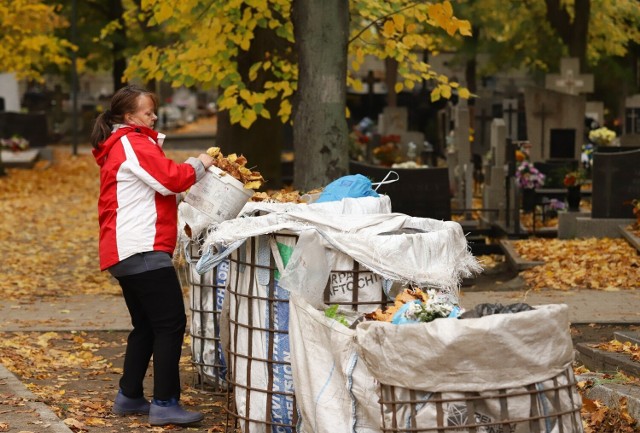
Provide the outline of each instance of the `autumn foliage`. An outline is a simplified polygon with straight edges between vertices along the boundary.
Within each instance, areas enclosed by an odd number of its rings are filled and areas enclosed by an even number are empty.
[[[268,119],[275,117],[286,123],[290,120],[292,112],[292,96],[297,87],[298,72],[295,54],[293,49],[294,35],[291,17],[291,4],[289,0],[214,1],[186,0],[179,2],[168,2],[160,0],[148,0],[141,2],[144,12],[150,14],[149,26],[158,29],[175,42],[165,46],[148,46],[131,59],[126,73],[129,78],[139,76],[144,78],[168,81],[174,86],[190,86],[196,84],[206,87],[219,87],[222,91],[217,104],[219,109],[228,110],[231,122],[248,128],[260,117]],[[394,90],[411,89],[425,80],[435,83],[431,99],[448,98],[456,88],[461,97],[470,97],[469,92],[431,68],[422,58],[421,52],[426,49],[436,50],[438,43],[433,29],[444,30],[443,34],[470,36],[472,26],[468,21],[455,18],[451,1],[435,3],[412,2],[405,0],[353,0],[349,2],[351,18],[350,42],[349,47],[353,70],[358,71],[367,55],[397,60],[401,66],[398,72],[402,78]],[[260,31],[269,31],[282,40],[281,48],[263,52],[261,59],[251,64],[245,76],[239,67],[239,58],[250,49]],[[350,76],[347,83],[357,90],[362,88],[362,84],[357,78]],[[266,108],[270,100],[277,103],[277,111],[271,112]]]
[[[635,249],[624,239],[603,238],[599,239],[594,238],[566,240],[541,238],[514,241],[514,248],[519,255],[526,260],[533,261],[543,261],[545,264],[520,272],[530,289],[548,289],[573,290],[577,289],[614,290],[635,289],[640,288],[640,257]]]
[[[18,78],[41,80],[46,67],[52,65],[64,65],[70,62],[69,55],[73,45],[56,35],[55,31],[68,26],[66,19],[59,14],[56,6],[33,0],[0,0],[0,65],[0,72],[14,72]]]

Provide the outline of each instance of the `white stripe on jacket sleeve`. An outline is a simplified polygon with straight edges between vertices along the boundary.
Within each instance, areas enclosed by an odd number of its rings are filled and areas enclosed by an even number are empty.
[[[127,139],[126,135],[121,137],[121,139],[126,156],[127,166],[131,171],[145,183],[158,192],[163,195],[173,195],[177,193],[168,189],[163,185],[154,177],[148,172],[140,166],[139,161],[128,138]]]

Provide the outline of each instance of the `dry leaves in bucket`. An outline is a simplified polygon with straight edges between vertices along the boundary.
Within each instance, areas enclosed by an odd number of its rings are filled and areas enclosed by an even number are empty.
[[[244,184],[244,188],[258,190],[264,182],[264,179],[259,171],[253,171],[246,167],[247,159],[242,155],[238,156],[237,154],[233,153],[226,156],[223,155],[219,147],[210,147],[206,153],[214,159],[213,165],[230,175]]]

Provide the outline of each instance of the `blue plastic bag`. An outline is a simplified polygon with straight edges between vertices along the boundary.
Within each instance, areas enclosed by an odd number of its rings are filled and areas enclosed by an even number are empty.
[[[379,195],[372,187],[372,182],[366,177],[360,174],[354,174],[341,177],[327,185],[316,202],[317,203],[321,202],[338,201],[344,198],[373,197],[379,197]]]

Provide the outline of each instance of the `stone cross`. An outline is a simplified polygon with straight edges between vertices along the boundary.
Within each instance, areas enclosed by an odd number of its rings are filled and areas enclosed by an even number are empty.
[[[547,74],[545,80],[546,88],[568,94],[576,95],[593,92],[594,86],[594,82],[593,75],[589,74],[580,74],[580,66],[578,58],[561,58],[560,74]]]
[[[545,120],[547,116],[553,114],[553,112],[547,110],[544,103],[542,103],[539,111],[532,112],[536,118],[540,118],[541,124],[540,142],[540,146],[541,154],[545,156],[545,138],[546,134],[545,129]]]
[[[506,123],[508,137],[513,139],[517,139],[518,131],[518,120],[517,116],[518,112],[518,103],[517,99],[505,99],[503,102],[503,117]]]
[[[480,111],[480,113],[474,116],[474,121],[477,121],[479,127],[477,131],[474,135],[478,144],[476,148],[483,152],[485,151],[485,136],[487,131],[486,125],[492,121],[493,117],[482,108]]]

